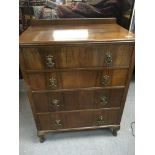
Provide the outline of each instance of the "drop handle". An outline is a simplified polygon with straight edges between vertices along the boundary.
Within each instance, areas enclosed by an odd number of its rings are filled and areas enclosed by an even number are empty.
[[[56,99],[52,99],[52,101],[50,103],[51,106],[55,108],[58,108],[62,106],[62,103],[61,105],[60,100]]]
[[[111,77],[109,75],[105,75],[102,77],[101,84],[105,86],[110,84],[111,80]]]
[[[56,81],[57,80],[53,77],[51,78],[49,78],[49,87],[56,87],[57,86]]]
[[[62,128],[63,124],[62,126],[61,120],[57,119],[59,120],[55,120],[54,125],[55,128],[57,129]]]
[[[105,121],[104,120],[103,116],[99,116],[98,118],[97,116],[97,124],[99,125],[103,125]]]
[[[112,57],[112,56],[110,52],[107,52],[105,55],[105,63],[108,65],[112,64],[112,60],[113,62]]]
[[[108,98],[105,96],[101,96],[100,99],[100,104],[104,106],[108,104]]]
[[[47,55],[46,58],[45,57],[47,67],[51,68],[54,67],[55,63],[54,62],[54,57],[51,55]]]

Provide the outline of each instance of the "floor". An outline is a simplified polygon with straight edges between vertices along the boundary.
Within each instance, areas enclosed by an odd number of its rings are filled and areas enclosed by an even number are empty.
[[[107,129],[92,130],[86,131],[70,132],[52,133],[48,134],[45,143],[40,143],[36,135],[36,129],[29,104],[29,103],[24,87],[23,81],[21,79],[20,84],[20,105],[19,114],[20,120],[19,125],[20,133],[19,131],[20,143],[19,150],[21,155],[134,155],[135,149],[135,139],[133,135],[132,136],[131,124],[135,119],[135,99],[134,101],[135,95],[135,87],[134,80],[131,82],[126,103],[126,104],[122,118],[121,129],[118,133],[118,137],[113,137],[110,131]],[[134,125],[133,128],[134,131]]]

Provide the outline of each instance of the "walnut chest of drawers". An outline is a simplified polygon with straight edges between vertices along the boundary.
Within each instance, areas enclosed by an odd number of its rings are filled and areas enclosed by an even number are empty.
[[[126,98],[134,64],[134,35],[123,28],[116,23],[115,19],[59,19],[61,20],[47,21],[38,20],[32,21],[32,25],[20,36],[20,65],[26,85],[30,103],[39,136],[41,142],[43,142],[45,133],[49,132],[60,131],[82,130],[86,129],[109,128],[112,130],[113,135],[117,135],[119,129]]]

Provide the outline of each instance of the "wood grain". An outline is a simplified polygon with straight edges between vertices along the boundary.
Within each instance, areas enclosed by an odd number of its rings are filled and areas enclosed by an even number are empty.
[[[33,93],[33,101],[35,105],[37,114],[38,113],[41,113],[59,111],[68,111],[86,109],[98,109],[103,108],[120,107],[121,103],[121,100],[123,95],[124,89],[105,89],[107,90],[101,89],[103,90],[93,90],[73,91],[66,91],[42,93]],[[58,105],[57,107],[54,103],[53,105],[53,100],[58,100],[59,107]],[[104,96],[106,97],[106,100],[107,101],[103,102],[101,97],[105,97]]]
[[[124,86],[126,81],[126,78],[128,70],[126,69],[108,69],[104,70],[85,70],[79,71],[75,70],[62,72],[49,72],[41,73],[43,72],[37,73],[32,73],[28,75],[29,79],[29,83],[32,90],[45,90],[61,89],[80,88],[95,87],[114,86]],[[108,75],[110,80],[109,84],[107,85],[102,84],[102,78],[106,75]],[[56,86],[55,87],[51,87],[49,86],[50,84],[49,79],[53,78],[52,77],[54,78],[56,82]]]
[[[41,130],[48,130],[53,129],[53,130],[69,128],[85,127],[96,126],[112,125],[116,125],[119,124],[118,119],[119,110],[96,110],[92,111],[86,110],[87,111],[75,112],[66,113],[68,112],[59,113],[55,113],[45,114],[38,115]],[[99,116],[103,116],[104,121],[101,125],[99,124],[98,124],[97,120]],[[60,121],[62,125],[63,126],[55,127],[55,122],[56,120],[60,120]]]
[[[70,46],[72,47],[54,47],[56,46],[50,47],[41,47],[35,48],[37,47],[27,48],[23,48],[22,50],[24,59],[26,63],[25,64],[25,68],[28,70],[42,70],[46,69],[52,70],[57,69],[70,68],[101,67],[117,67],[124,66],[128,67],[131,55],[132,49],[133,51],[133,46],[123,45],[116,45],[108,44],[110,45],[100,46],[94,46],[81,47],[83,46],[76,47]],[[46,57],[48,56],[53,56],[54,67],[49,67],[46,63]],[[111,57],[112,62],[109,65],[107,62],[107,55],[108,53]]]
[[[113,131],[113,135],[117,135],[117,130],[119,129],[131,77],[134,65],[134,35],[118,25],[115,19],[80,19],[61,19],[63,20],[46,21],[42,20],[38,21],[32,21],[32,25],[20,36],[20,65],[26,85],[31,106],[37,129],[38,135],[42,141],[46,132],[80,130],[110,127]]]
[[[134,42],[134,34],[128,31],[117,24],[115,23],[104,23],[104,19],[102,25],[100,20],[99,19],[100,23],[95,22],[91,20],[85,20],[86,23],[81,25],[77,24],[77,25],[62,24],[63,20],[60,24],[56,25],[56,26],[52,24],[52,20],[50,23],[44,25],[39,21],[37,21],[41,23],[38,25],[36,24],[31,26],[25,31],[21,34],[19,42],[20,42],[20,46],[29,45],[48,45],[71,44],[82,43],[107,42]],[[75,20],[69,20],[70,23],[75,22]],[[46,21],[42,21],[43,24]],[[91,21],[91,25],[90,22],[90,21]]]

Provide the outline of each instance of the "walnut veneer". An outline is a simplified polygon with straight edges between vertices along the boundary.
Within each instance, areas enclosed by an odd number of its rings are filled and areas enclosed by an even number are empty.
[[[115,19],[111,18],[112,19],[60,19],[52,21],[36,20],[32,22],[31,26],[20,36],[20,64],[25,82],[26,82],[27,90],[36,125],[41,142],[44,142],[44,135],[47,132],[77,130],[89,129],[106,128],[108,127],[112,129],[113,135],[117,135],[117,131],[120,127],[121,118],[125,102],[134,64],[134,35],[118,25],[116,23]]]

